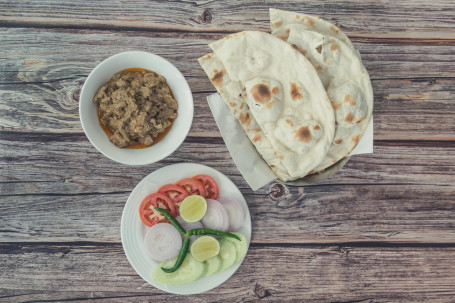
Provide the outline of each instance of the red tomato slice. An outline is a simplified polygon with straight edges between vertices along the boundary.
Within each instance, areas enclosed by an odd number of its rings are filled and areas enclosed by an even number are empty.
[[[155,210],[155,207],[159,207],[168,210],[172,216],[176,216],[176,209],[174,205],[169,197],[161,193],[153,193],[145,198],[142,202],[139,209],[140,217],[143,223],[148,226],[152,226],[158,223],[164,222],[168,222],[168,221],[163,214]]]
[[[182,187],[174,184],[168,184],[159,188],[158,192],[167,195],[178,209],[179,205],[180,206],[182,200],[189,196],[189,195],[185,188]]]
[[[204,185],[199,181],[195,179],[191,178],[184,178],[177,182],[177,186],[178,185],[184,188],[185,188],[189,195],[200,195],[204,197],[206,196],[206,193]]]
[[[193,179],[195,179],[201,182],[204,186],[206,191],[206,195],[205,197],[209,199],[217,199],[219,196],[219,188],[216,182],[212,177],[208,175],[201,174],[193,177]]]

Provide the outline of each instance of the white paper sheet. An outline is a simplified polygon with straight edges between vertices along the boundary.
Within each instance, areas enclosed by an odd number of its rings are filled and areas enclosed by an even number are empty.
[[[251,188],[255,191],[277,178],[257,151],[243,130],[237,119],[218,93],[207,96],[207,101],[226,145],[232,157],[234,162],[242,175]],[[366,154],[373,153],[373,118],[370,123],[355,149],[351,153],[350,155]]]

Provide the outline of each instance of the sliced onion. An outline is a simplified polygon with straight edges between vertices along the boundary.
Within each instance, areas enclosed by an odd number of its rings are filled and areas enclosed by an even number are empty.
[[[144,239],[144,244],[147,251],[150,257],[155,260],[159,262],[168,260],[173,258],[177,256],[181,248],[182,244],[182,239],[179,233],[175,227],[168,223],[158,223],[147,229]]]
[[[203,226],[206,228],[214,229],[222,231],[227,231],[229,228],[229,217],[228,213],[226,209],[219,201],[211,199],[207,199],[207,210],[204,216],[201,221]]]
[[[186,231],[188,231],[192,229],[198,229],[203,227],[202,223],[199,221],[193,223],[189,223],[185,221],[179,216],[175,218],[182,226],[185,230]],[[191,236],[190,239],[190,243],[191,243],[199,236]],[[182,238],[184,237],[182,234]]]
[[[243,225],[245,218],[245,214],[244,210],[242,206],[236,199],[225,197],[219,197],[218,200],[225,208],[227,210],[229,217],[229,227],[228,231],[233,232],[237,230]]]

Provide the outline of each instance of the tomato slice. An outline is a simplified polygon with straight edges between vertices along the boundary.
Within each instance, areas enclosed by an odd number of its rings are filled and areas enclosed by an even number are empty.
[[[184,199],[189,196],[189,195],[185,188],[182,187],[174,184],[168,184],[159,188],[158,192],[167,195],[171,200],[177,208],[179,207],[183,199]]]
[[[209,199],[217,199],[219,196],[219,188],[216,182],[212,177],[208,175],[201,174],[193,177],[193,179],[195,179],[201,182],[204,186],[206,191],[206,195],[205,197]]]
[[[176,184],[186,189],[186,190],[189,194],[190,195],[200,195],[204,197],[206,196],[206,192],[203,183],[195,179],[191,178],[184,178],[177,182]]]
[[[163,214],[155,210],[155,207],[159,207],[167,210],[172,216],[176,216],[176,209],[174,205],[169,197],[161,193],[154,193],[146,197],[145,197],[141,204],[139,209],[140,217],[143,223],[148,226],[152,226],[158,223],[167,222],[168,221]]]

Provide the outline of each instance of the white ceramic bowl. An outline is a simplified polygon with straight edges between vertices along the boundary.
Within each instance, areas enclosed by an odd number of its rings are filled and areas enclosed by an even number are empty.
[[[157,55],[145,52],[137,51],[129,51],[120,53],[108,58],[102,62],[90,73],[83,86],[81,92],[79,104],[79,111],[81,123],[87,137],[96,149],[109,158],[120,163],[131,165],[141,165],[153,163],[162,160],[173,152],[179,147],[186,137],[190,129],[192,122],[194,109],[191,91],[188,84],[183,76],[177,68],[167,60]],[[119,148],[110,141],[99,124],[96,111],[96,104],[92,101],[99,88],[105,84],[117,72],[129,68],[142,68],[153,71],[165,77],[178,103],[178,116],[175,120],[168,134],[158,143],[150,147],[142,149],[135,149]]]

